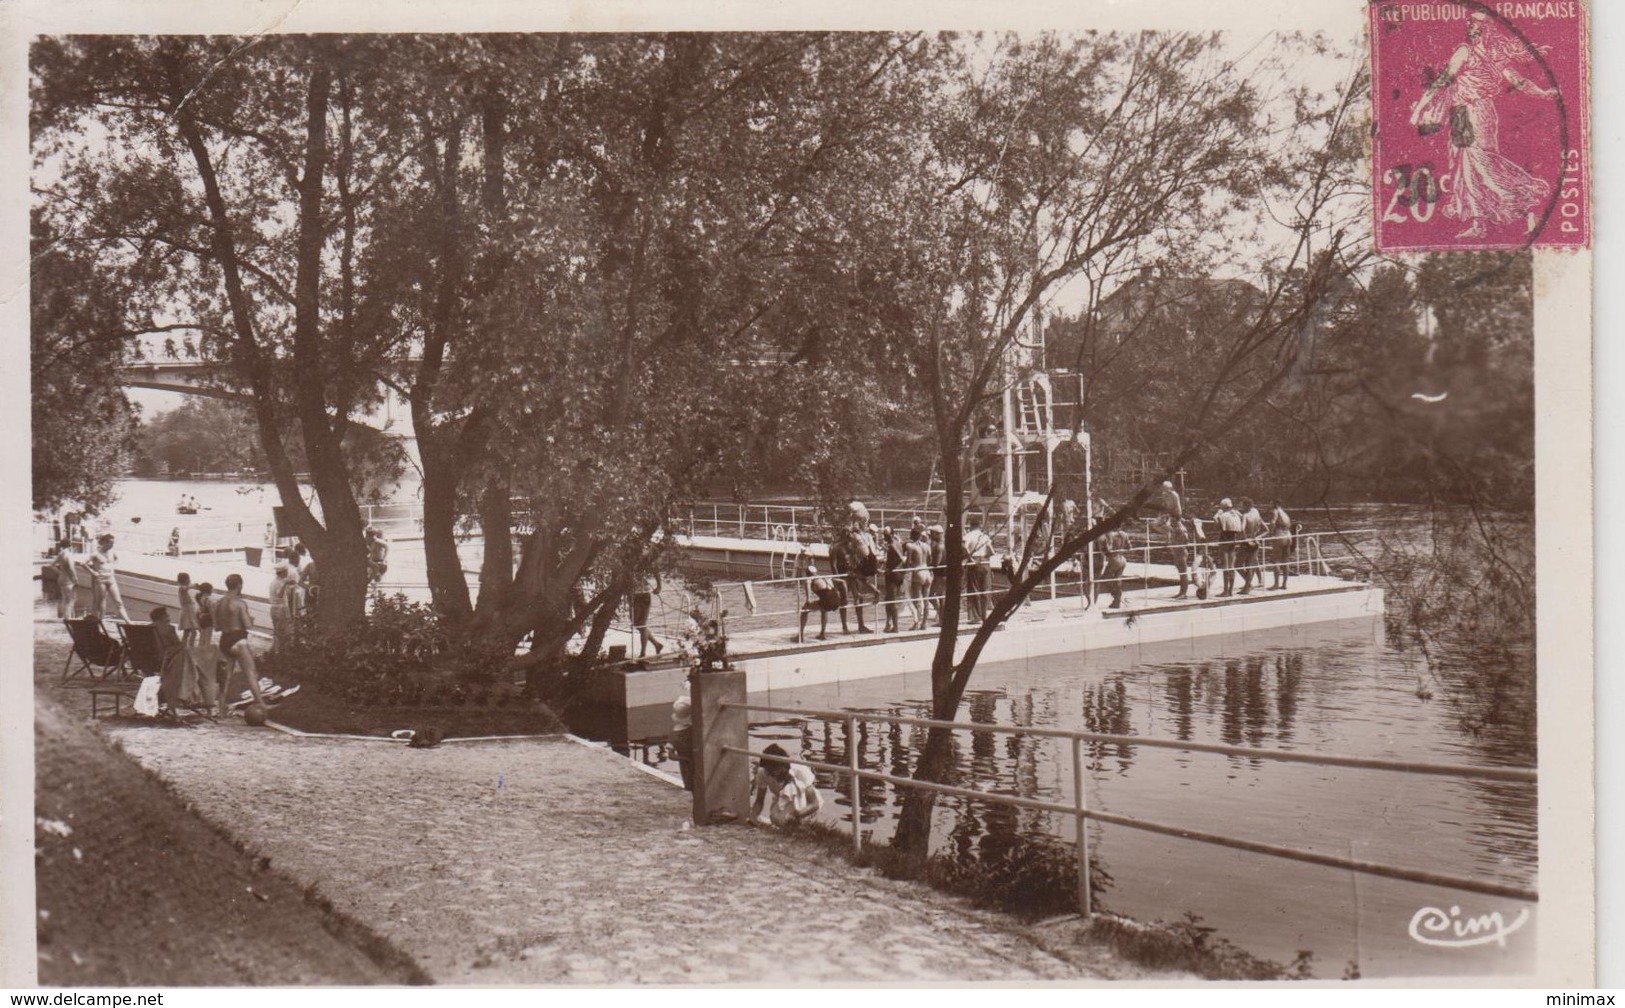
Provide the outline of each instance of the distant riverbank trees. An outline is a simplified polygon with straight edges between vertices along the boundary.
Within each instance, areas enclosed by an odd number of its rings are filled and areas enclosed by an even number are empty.
[[[1493,500],[1496,507],[1532,508],[1533,412],[1531,278],[1527,252],[1432,255],[1377,266],[1341,292],[1305,346],[1294,375],[1245,416],[1188,471],[1190,484],[1218,493],[1228,488],[1265,486],[1292,502],[1392,501],[1466,504]],[[1169,458],[1183,443],[1172,404],[1187,394],[1191,375],[1218,354],[1264,296],[1245,281],[1154,274],[1149,270],[1119,286],[1098,307],[1050,320],[1046,328],[1049,366],[1076,368],[1085,379],[1083,417],[1096,440],[1120,453]]]
[[[264,471],[265,463],[251,414],[246,407],[211,398],[194,397],[185,400],[175,408],[143,421],[137,429],[131,471],[135,476],[146,478],[169,475]]]

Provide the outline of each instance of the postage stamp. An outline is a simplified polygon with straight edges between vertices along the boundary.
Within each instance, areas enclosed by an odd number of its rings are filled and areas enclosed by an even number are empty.
[[[1382,251],[1586,247],[1590,240],[1586,8],[1580,0],[1548,2],[1395,2],[1375,0],[1369,5],[1373,98],[1373,207],[1377,248]]]

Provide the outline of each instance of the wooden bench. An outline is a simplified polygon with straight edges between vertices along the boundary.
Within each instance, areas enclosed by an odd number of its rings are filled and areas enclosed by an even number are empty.
[[[116,717],[121,713],[123,702],[128,699],[131,703],[131,709],[133,714],[133,700],[139,688],[138,684],[128,683],[111,683],[92,686],[86,689],[91,698],[91,718],[98,718],[103,702],[110,702],[112,708],[111,715]]]

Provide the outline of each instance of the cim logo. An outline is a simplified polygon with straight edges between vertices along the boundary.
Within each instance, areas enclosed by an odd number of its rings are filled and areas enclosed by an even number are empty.
[[[1409,935],[1421,944],[1444,947],[1464,947],[1481,945],[1494,942],[1505,948],[1507,936],[1517,931],[1528,921],[1529,909],[1523,907],[1509,925],[1499,911],[1463,918],[1460,906],[1451,906],[1448,912],[1438,907],[1427,906],[1420,909],[1412,916],[1409,926]]]

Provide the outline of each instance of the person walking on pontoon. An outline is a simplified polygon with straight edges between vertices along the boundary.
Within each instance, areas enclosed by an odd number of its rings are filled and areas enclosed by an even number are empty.
[[[873,582],[880,569],[880,559],[873,532],[855,517],[839,537],[831,552],[832,567],[846,579],[848,601],[855,610],[858,634],[867,634],[873,632],[866,624],[864,608],[867,601],[880,602],[880,593]]]
[[[662,587],[658,572],[652,572],[644,577],[640,590],[631,593],[630,602],[632,624],[639,638],[639,658],[645,657],[650,646],[654,647],[657,656],[663,651],[664,645],[656,639],[648,627],[648,623],[654,595],[659,594]]]

